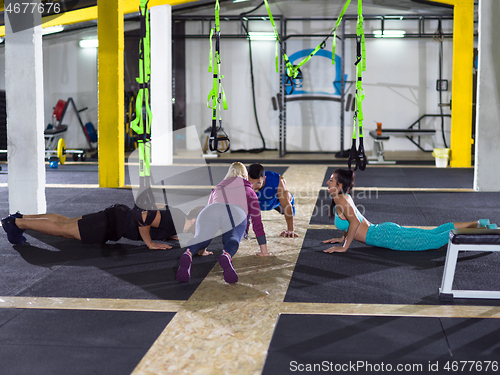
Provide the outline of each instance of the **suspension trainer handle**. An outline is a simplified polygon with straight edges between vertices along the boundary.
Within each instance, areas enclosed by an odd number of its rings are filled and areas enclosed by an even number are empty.
[[[359,142],[359,147],[357,153],[357,157],[356,162],[357,160],[357,165],[361,171],[365,171],[367,164],[367,158],[364,147],[363,138],[364,137],[360,137]]]
[[[349,170],[353,169],[351,167],[352,162],[354,161],[354,171],[356,171],[358,167],[359,161],[359,157],[358,153],[356,149],[356,139],[353,139],[352,146],[349,155],[348,162],[348,166]]]
[[[227,153],[230,149],[230,139],[229,137],[222,127],[222,122],[223,121],[219,120],[219,127],[218,127],[212,123],[211,131],[208,142],[209,148],[211,151],[215,151],[218,153]],[[228,146],[223,149],[219,148],[220,145],[226,142]],[[220,135],[219,132],[223,132],[223,135]],[[215,128],[215,133],[214,131]]]
[[[227,147],[223,150],[217,148],[217,152],[220,153],[225,153],[230,150],[230,139],[229,137],[222,127],[222,122],[220,119],[219,124],[218,132],[222,132],[224,135],[217,135],[218,143],[222,144],[225,142],[227,142]]]
[[[217,119],[212,119],[212,123],[211,132],[209,138],[209,147],[210,151],[216,151],[218,147],[217,131],[216,120]]]

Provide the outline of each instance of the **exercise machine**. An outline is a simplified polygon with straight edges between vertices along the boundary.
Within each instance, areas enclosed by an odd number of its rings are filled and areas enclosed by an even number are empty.
[[[96,150],[91,144],[97,141],[97,135],[93,124],[90,122],[84,125],[79,113],[89,109],[86,107],[78,110],[73,99],[70,97],[67,101],[61,100],[58,101],[54,109],[52,116],[52,123],[48,125],[44,132],[45,144],[45,150],[46,158],[57,157],[60,163],[63,164],[66,162],[66,155],[71,154],[74,161],[80,160],[85,162],[86,158],[86,152]],[[76,115],[89,147],[86,149],[66,149],[64,135],[68,131],[68,126],[62,123],[70,105]]]

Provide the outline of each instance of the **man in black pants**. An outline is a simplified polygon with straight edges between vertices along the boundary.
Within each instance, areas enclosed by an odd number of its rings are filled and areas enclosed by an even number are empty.
[[[168,249],[173,248],[165,243],[157,243],[152,240],[166,240],[176,236],[178,232],[194,232],[197,216],[204,206],[195,207],[187,215],[179,209],[171,207],[166,207],[162,210],[143,211],[136,209],[131,209],[125,205],[117,204],[98,212],[74,218],[70,218],[57,214],[24,215],[17,213],[9,216],[1,220],[2,226],[7,233],[9,242],[13,244],[23,244],[26,240],[22,233],[27,229],[50,235],[79,240],[87,244],[96,244],[108,241],[117,241],[123,237],[134,240],[143,240],[149,249]]]

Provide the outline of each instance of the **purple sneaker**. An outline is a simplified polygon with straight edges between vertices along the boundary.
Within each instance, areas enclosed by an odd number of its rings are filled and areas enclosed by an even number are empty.
[[[189,282],[190,280],[190,273],[191,269],[192,257],[188,249],[181,255],[180,260],[180,265],[176,275],[176,279],[181,282]]]
[[[228,283],[234,283],[238,282],[238,276],[232,264],[231,256],[224,250],[218,261],[221,266],[223,270],[223,272],[224,280]]]
[[[7,234],[8,239],[10,243],[15,244],[22,244],[26,242],[26,238],[21,234],[25,231],[20,229],[14,224],[15,217],[11,216],[4,218],[1,220],[2,226],[5,231]]]

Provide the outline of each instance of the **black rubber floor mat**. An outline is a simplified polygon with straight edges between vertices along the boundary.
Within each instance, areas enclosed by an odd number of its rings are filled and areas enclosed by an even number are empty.
[[[394,304],[440,304],[438,293],[442,278],[446,253],[446,246],[439,250],[434,250],[417,252],[399,251],[370,247],[355,241],[347,252],[329,254],[322,251],[334,245],[321,243],[320,241],[342,235],[340,231],[330,230],[308,230],[285,298],[285,302],[339,303]],[[460,253],[454,284],[456,289],[489,290],[500,290],[500,278],[497,271],[500,267],[500,253],[476,252]],[[485,305],[500,306],[500,300],[455,299],[453,304],[462,305]]]
[[[500,193],[451,193],[429,192],[390,192],[368,191],[354,191],[352,197],[357,207],[369,222],[376,224],[384,222],[393,222],[405,226],[437,226],[449,222],[463,222],[476,221],[483,218],[488,218],[493,223],[500,223]],[[309,224],[334,224],[329,217],[329,208],[332,201],[331,195],[325,190],[320,190],[315,209]]]
[[[51,375],[58,374],[85,374],[119,375],[131,373],[176,313],[165,312],[98,311],[68,310],[0,309],[0,360],[2,367],[0,373],[16,375],[27,374]]]
[[[355,176],[355,186],[366,187],[382,187],[405,188],[473,188],[474,172],[474,168],[417,168],[394,167],[386,168],[380,167],[370,168],[369,166],[363,171],[356,171]],[[325,186],[331,175],[337,167],[329,167],[325,175],[323,186]]]
[[[323,373],[353,373],[368,374],[396,372],[414,374],[431,374],[498,373],[498,354],[500,343],[500,319],[470,319],[402,317],[352,316],[324,315],[281,315],[276,327],[262,374]],[[469,335],[477,339],[485,338],[479,346]],[[481,371],[475,370],[469,371],[471,365],[481,367]]]

